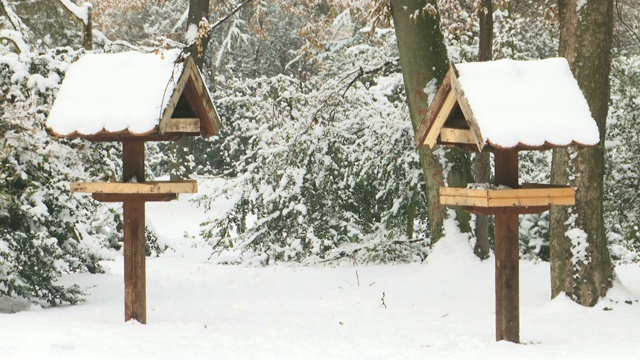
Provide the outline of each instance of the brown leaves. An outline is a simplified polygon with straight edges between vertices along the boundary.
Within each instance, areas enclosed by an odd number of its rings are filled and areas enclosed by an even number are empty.
[[[208,20],[203,16],[198,25],[197,37],[195,41],[196,43],[198,58],[204,58],[204,54],[206,39],[208,39],[210,27]]]

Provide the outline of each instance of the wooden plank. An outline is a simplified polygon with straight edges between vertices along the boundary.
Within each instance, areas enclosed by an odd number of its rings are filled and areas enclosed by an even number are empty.
[[[490,190],[487,191],[488,197],[493,199],[508,198],[526,198],[549,197],[570,197],[575,195],[575,190],[570,187],[546,187],[548,188],[526,189],[523,188],[519,189]]]
[[[154,194],[125,194],[103,193],[93,193],[92,196],[96,201],[103,202],[126,202],[130,201],[149,202],[163,202],[175,200],[177,198],[177,194],[172,193]]]
[[[512,207],[533,206],[556,205],[575,205],[575,197],[548,197],[537,197],[521,198],[517,197],[507,198],[496,198],[498,199],[489,198],[487,203],[487,207]]]
[[[186,69],[185,67],[180,77],[177,81],[168,103],[160,120],[158,128],[160,134],[164,134],[169,121],[175,110],[181,97],[187,82],[188,78],[188,74],[185,75]],[[187,59],[187,61],[194,61],[191,59]]]
[[[473,135],[470,130],[466,129],[456,129],[452,128],[442,127],[440,130],[440,143],[463,144],[476,144]]]
[[[459,75],[457,70],[454,65],[452,65],[451,80],[451,88],[456,94],[460,108],[464,115],[471,132],[473,135],[478,151],[482,151],[483,147],[486,145],[482,134],[479,126],[462,88],[458,80]]]
[[[181,97],[185,99],[201,121],[200,135],[204,137],[215,135],[219,132],[220,126],[220,120],[205,83],[200,72],[192,58],[188,57],[184,64],[184,69],[180,77],[167,107],[160,121],[159,130],[161,134],[165,133],[170,119]]]
[[[450,90],[443,103],[441,108],[432,124],[430,126],[429,131],[426,135],[423,144],[430,148],[434,147],[438,138],[440,134],[440,130],[446,121],[450,114],[457,100],[454,92]]]
[[[197,118],[171,118],[167,123],[164,132],[167,133],[179,132],[186,133],[191,133],[200,134],[200,120]]]
[[[145,202],[126,202],[123,204],[124,212],[123,218],[124,236],[124,260],[125,304],[125,322],[134,319],[142,324],[146,324],[146,282],[145,229]]]
[[[142,183],[101,182],[71,182],[71,191],[81,193],[99,193],[122,194],[165,194],[188,193],[197,193],[197,180],[184,180],[182,181],[153,181]]]
[[[190,62],[189,67],[192,69],[189,76],[189,80],[186,85],[185,89],[186,99],[202,121],[202,125],[200,135],[204,138],[218,134],[220,126],[218,114],[212,102],[207,88],[202,79],[199,71],[194,62]]]
[[[550,206],[537,206],[515,207],[483,207],[467,206],[463,206],[463,209],[471,213],[478,215],[492,215],[509,213],[526,214],[536,214],[544,212],[550,209]]]
[[[456,187],[440,187],[440,194],[449,196],[472,197],[482,197],[487,198],[490,190],[482,189],[472,189]]]
[[[94,142],[121,142],[134,140],[139,141],[173,141],[179,139],[183,134],[172,133],[162,134],[157,133],[157,129],[154,129],[154,132],[147,134],[142,135],[132,134],[127,131],[126,132],[110,133],[102,133],[94,135],[82,136],[81,137],[89,141]]]
[[[548,187],[532,189],[516,189],[494,190],[455,188],[444,187],[440,188],[440,203],[444,205],[456,205],[476,207],[526,207],[556,205],[575,205],[575,190],[570,187],[561,186],[559,187]]]
[[[555,197],[569,197],[575,194],[575,190],[571,187],[559,185],[549,185],[549,186],[538,188],[497,189],[474,189],[454,187],[440,187],[440,193],[450,196],[486,197],[493,198],[515,198],[546,197],[550,196]]]
[[[433,126],[434,121],[451,89],[450,81],[453,70],[450,68],[444,78],[443,81],[438,90],[419,126],[416,132],[415,139],[417,147],[420,148],[425,147],[425,139]]]
[[[466,206],[483,207],[488,207],[488,198],[486,197],[457,196],[452,196],[444,195],[440,194],[440,205]]]

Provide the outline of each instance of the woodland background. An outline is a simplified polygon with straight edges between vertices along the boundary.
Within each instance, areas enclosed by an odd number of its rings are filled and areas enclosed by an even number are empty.
[[[147,144],[148,178],[180,173],[196,178],[224,178],[223,186],[202,193],[197,203],[210,215],[198,235],[210,241],[211,262],[229,264],[267,265],[289,261],[305,264],[422,262],[428,257],[432,243],[428,225],[424,183],[406,102],[396,38],[386,1],[329,0],[254,0],[212,30],[202,69],[224,126],[219,136],[211,140],[195,139],[193,154],[179,160],[185,168],[172,167],[180,153],[169,144]],[[44,131],[45,120],[69,63],[86,52],[86,21],[78,20],[60,1],[0,1],[0,239],[0,295],[18,296],[55,304],[80,302],[83,289],[56,284],[56,279],[66,272],[101,272],[101,263],[121,247],[121,208],[68,193],[68,182],[118,180],[121,166],[118,144],[94,144],[79,140],[54,140]],[[638,216],[638,192],[640,188],[640,143],[637,130],[640,122],[640,5],[633,0],[616,0],[609,114],[607,119],[604,205],[606,234],[611,255],[615,263],[637,262],[640,245],[640,220]],[[188,1],[148,0],[126,1],[94,1],[91,13],[92,46],[94,52],[152,51],[158,48],[186,46]],[[558,20],[555,2],[542,0],[506,0],[493,2],[493,58],[537,59],[558,56]],[[456,63],[478,59],[478,2],[467,0],[439,0],[438,5],[450,62]],[[520,257],[536,262],[549,260],[549,214],[521,216]],[[520,156],[520,182],[549,182],[551,152],[523,152]],[[210,24],[239,8],[242,1],[210,1]],[[148,228],[149,256],[169,250]],[[225,196],[235,205],[223,213],[210,208],[214,199]],[[441,157],[445,170],[452,165]]]

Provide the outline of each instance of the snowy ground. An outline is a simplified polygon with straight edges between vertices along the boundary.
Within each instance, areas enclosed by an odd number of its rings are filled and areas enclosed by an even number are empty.
[[[473,256],[468,244],[453,237],[445,239],[436,247],[427,264],[374,266],[305,267],[287,265],[264,268],[235,267],[206,264],[208,250],[193,236],[203,215],[183,198],[179,202],[147,204],[148,219],[177,251],[147,260],[147,325],[123,322],[123,263],[121,258],[105,264],[106,273],[99,275],[76,275],[63,279],[67,283],[78,283],[90,292],[86,303],[47,309],[0,297],[0,359],[377,359],[640,359],[640,303],[629,304],[604,300],[594,308],[581,307],[564,298],[549,300],[549,264],[521,263],[521,345],[495,341],[494,324],[493,261],[480,262]],[[640,265],[618,266],[618,276],[633,294],[640,294]],[[612,296],[622,300],[628,295],[619,286]]]

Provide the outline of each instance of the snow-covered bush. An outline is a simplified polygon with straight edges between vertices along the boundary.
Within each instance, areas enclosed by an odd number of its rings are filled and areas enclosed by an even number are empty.
[[[622,245],[636,252],[640,251],[640,218],[638,214],[638,203],[640,199],[640,137],[637,130],[640,126],[640,56],[627,56],[621,55],[613,58],[612,73],[611,102],[608,119],[606,145],[605,219],[609,235],[609,240],[617,244]]]
[[[76,287],[64,288],[55,284],[56,279],[63,273],[78,271],[100,272],[99,261],[110,255],[106,249],[115,243],[113,214],[109,208],[96,204],[91,198],[72,196],[69,191],[69,181],[89,178],[84,169],[84,162],[94,160],[100,146],[78,141],[60,141],[50,138],[44,128],[44,121],[68,64],[79,54],[69,48],[59,48],[42,54],[32,53],[15,54],[7,51],[0,52],[0,148],[0,162],[1,166],[0,175],[0,294],[13,295],[43,300],[53,305],[63,302],[78,302],[80,292]]]
[[[279,261],[312,262],[347,257],[373,262],[406,261],[425,257],[425,205],[421,187],[422,182],[418,156],[413,143],[413,130],[407,116],[403,94],[403,84],[396,60],[384,48],[367,45],[362,39],[355,43],[345,42],[327,44],[327,51],[316,56],[329,71],[304,80],[285,75],[249,80],[225,77],[216,79],[225,85],[214,94],[221,117],[225,119],[226,127],[213,149],[222,151],[226,159],[217,162],[230,177],[225,187],[205,196],[201,201],[206,206],[218,196],[228,196],[235,204],[229,212],[213,217],[203,229],[203,235],[211,240],[217,255],[214,259],[221,262],[256,262],[264,264]],[[417,242],[407,242],[408,210],[418,208],[415,219]],[[379,40],[395,45],[394,33],[385,30]]]

